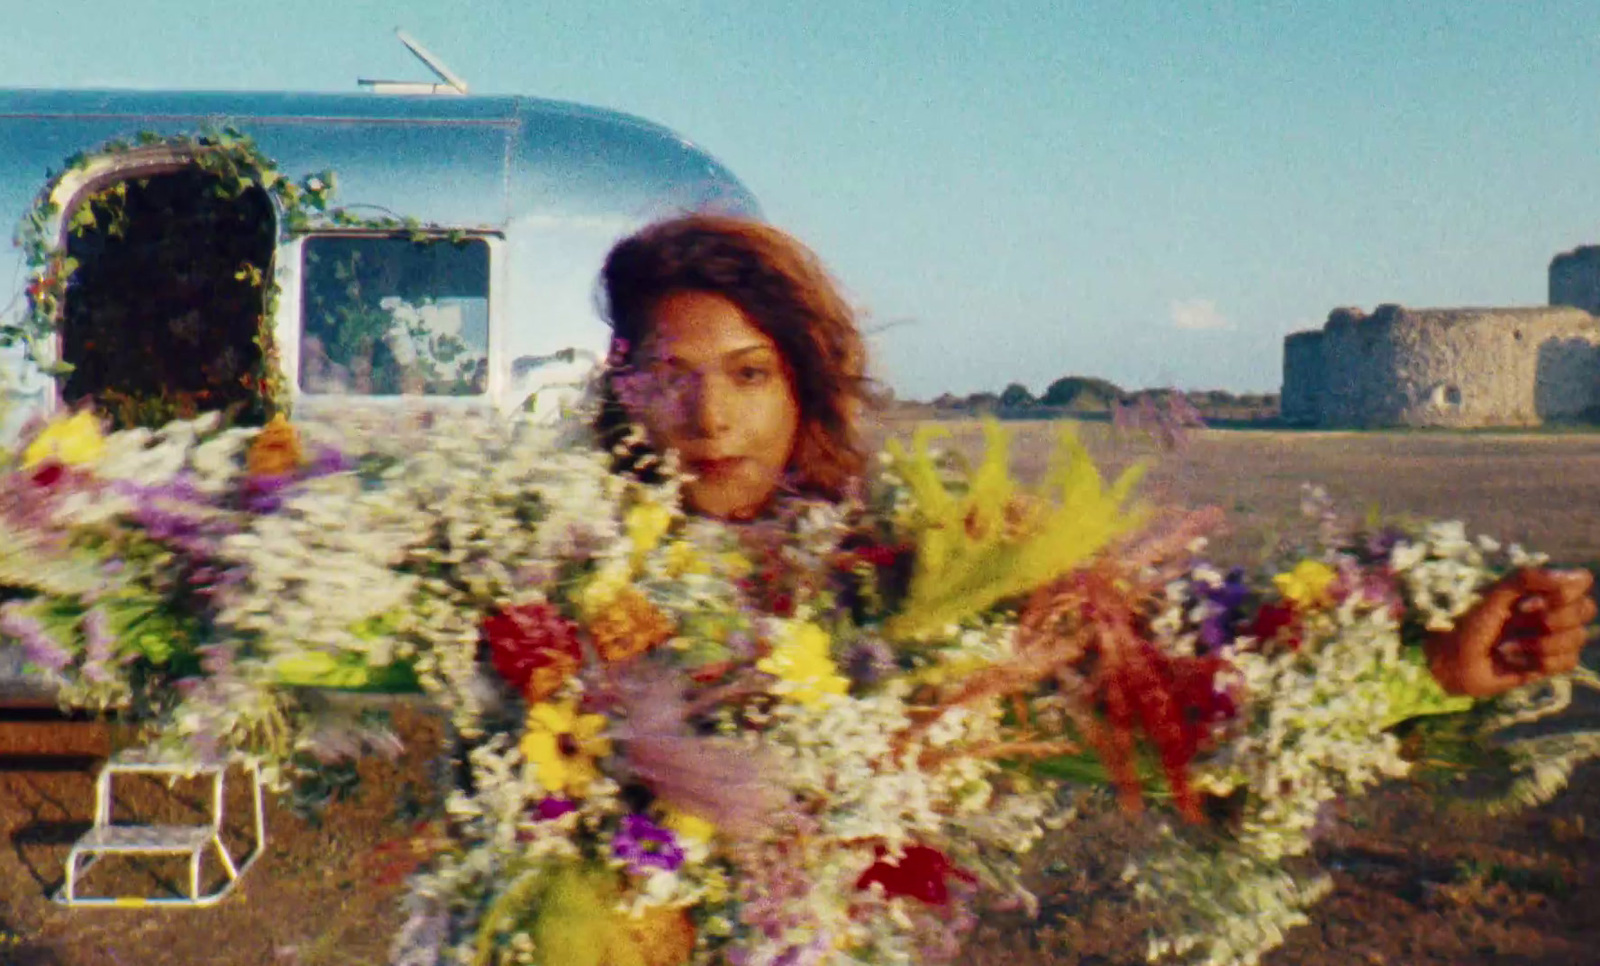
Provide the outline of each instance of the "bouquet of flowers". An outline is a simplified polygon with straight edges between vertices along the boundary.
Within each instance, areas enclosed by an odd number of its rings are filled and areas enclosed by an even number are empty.
[[[396,750],[381,726],[307,713],[290,691],[293,685],[348,686],[379,683],[402,688],[410,676],[403,666],[348,645],[337,655],[304,649],[281,654],[237,612],[267,568],[252,567],[245,550],[303,493],[359,482],[368,474],[331,446],[304,447],[297,431],[281,418],[263,427],[222,428],[217,414],[169,424],[158,430],[134,429],[107,435],[92,412],[79,410],[34,428],[18,451],[0,461],[0,650],[15,654],[35,679],[52,687],[64,706],[114,712],[144,727],[144,740],[171,756],[204,761],[238,753],[264,764],[274,785],[280,785],[298,755],[346,745],[352,728],[373,748]],[[352,637],[388,645],[383,626],[363,611],[347,623]],[[321,565],[348,568],[350,561],[327,554]],[[352,534],[335,527],[327,543]],[[338,599],[329,597],[318,608],[325,614]]]
[[[1461,615],[1503,568],[1533,561],[1446,525],[1339,533],[1325,506],[1314,505],[1327,531],[1315,545],[1288,547],[1264,577],[1216,570],[1195,555],[1214,513],[1158,513],[1132,502],[1136,469],[1108,486],[1069,425],[1042,486],[1024,488],[1009,475],[1007,433],[992,424],[984,457],[970,468],[933,450],[930,430],[884,454],[882,470],[856,498],[833,504],[790,495],[757,523],[724,523],[685,514],[670,456],[657,483],[617,473],[583,410],[552,426],[473,420],[423,433],[369,432],[355,448],[324,426],[223,430],[207,419],[105,436],[86,413],[61,417],[30,437],[0,479],[0,640],[18,645],[72,703],[144,709],[154,742],[175,755],[250,754],[276,779],[341,756],[394,748],[381,724],[331,715],[307,691],[413,682],[449,712],[464,755],[428,867],[413,878],[396,963],[782,964],[950,961],[982,907],[1030,908],[1021,856],[1072,817],[1062,786],[1096,784],[1175,819],[1157,852],[1130,858],[1128,878],[1161,915],[1148,952],[1245,963],[1277,943],[1327,885],[1300,867],[1329,804],[1408,770],[1392,726],[1420,715],[1474,715],[1484,731],[1558,709],[1585,671],[1482,705],[1444,695],[1419,657],[1421,636]],[[1508,801],[1546,798],[1600,740],[1571,735],[1507,745],[1525,772]]]

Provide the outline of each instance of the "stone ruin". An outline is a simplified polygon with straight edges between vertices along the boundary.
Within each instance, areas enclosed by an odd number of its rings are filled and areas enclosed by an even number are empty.
[[[1281,415],[1287,423],[1325,428],[1538,426],[1547,422],[1600,419],[1600,248],[1591,245],[1553,258],[1549,272],[1549,307],[1413,309],[1385,304],[1369,315],[1357,309],[1336,308],[1321,329],[1294,333],[1285,339]]]

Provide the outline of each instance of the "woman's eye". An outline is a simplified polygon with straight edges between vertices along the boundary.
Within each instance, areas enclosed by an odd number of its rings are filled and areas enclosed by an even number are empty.
[[[738,378],[741,383],[747,385],[754,385],[764,381],[769,374],[769,370],[763,367],[751,366],[740,367],[737,373]]]

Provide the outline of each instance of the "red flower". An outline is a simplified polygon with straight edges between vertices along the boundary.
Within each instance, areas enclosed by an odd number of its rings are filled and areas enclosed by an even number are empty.
[[[47,489],[52,487],[62,480],[66,472],[65,467],[60,463],[52,460],[44,463],[31,474],[30,481],[36,486]]]
[[[1250,636],[1255,637],[1258,641],[1267,642],[1276,638],[1282,630],[1291,631],[1285,643],[1292,649],[1297,649],[1300,643],[1299,636],[1296,630],[1297,616],[1292,604],[1285,602],[1271,602],[1264,604],[1245,632]]]
[[[889,896],[909,896],[934,905],[946,905],[949,899],[947,879],[952,876],[967,883],[975,883],[976,879],[969,873],[955,867],[943,853],[932,847],[913,845],[906,848],[902,857],[896,863],[885,860],[887,850],[881,846],[876,849],[877,859],[857,880],[856,889],[865,890],[876,884],[881,885]]]
[[[865,563],[875,568],[884,569],[896,566],[903,554],[907,553],[909,548],[902,546],[894,546],[878,544],[858,547],[841,554],[835,563],[839,568],[845,570],[853,570],[860,564]]]
[[[533,701],[543,700],[555,692],[580,666],[582,654],[577,625],[561,616],[549,604],[524,604],[504,610],[485,619],[481,629],[484,638],[490,646],[492,662],[497,672],[514,688]]]

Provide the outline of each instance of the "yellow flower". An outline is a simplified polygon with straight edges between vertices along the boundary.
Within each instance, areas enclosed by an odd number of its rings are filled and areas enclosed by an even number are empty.
[[[638,504],[628,511],[625,522],[626,533],[634,549],[633,559],[635,567],[639,565],[645,555],[655,548],[673,524],[673,513],[668,509],[653,502],[646,501]]]
[[[678,540],[668,545],[666,563],[668,575],[675,578],[691,574],[700,575],[710,574],[711,568],[690,541]]]
[[[48,460],[71,466],[85,466],[94,463],[102,456],[105,445],[99,422],[90,410],[81,410],[69,417],[52,419],[25,449],[22,458],[22,469],[29,469]]]
[[[716,833],[715,825],[702,817],[666,805],[663,810],[662,826],[666,828],[682,839],[708,845]]]
[[[288,422],[282,413],[277,413],[252,441],[246,456],[247,471],[253,476],[277,476],[289,473],[298,468],[303,461],[303,454],[296,430]]]
[[[540,954],[539,962],[567,966],[683,966],[693,955],[696,931],[683,908],[652,906],[633,916],[620,907],[623,890],[615,873],[601,868],[564,865],[556,868],[536,867],[526,871],[501,893],[482,920],[477,938],[474,966],[486,966],[499,961],[495,956],[498,937],[525,931]]]
[[[941,655],[938,660],[912,673],[908,679],[914,684],[931,685],[941,687],[950,683],[963,681],[975,673],[986,668],[992,667],[994,662],[980,655],[966,652],[950,655]]]
[[[1274,585],[1284,597],[1303,610],[1321,607],[1331,602],[1331,586],[1337,575],[1335,570],[1327,564],[1312,560],[1302,560],[1289,572],[1276,575],[1273,579]]]
[[[748,576],[754,570],[754,566],[747,557],[737,552],[729,551],[720,555],[720,561],[729,578],[733,580],[739,580]]]
[[[614,559],[601,566],[578,595],[579,611],[585,619],[592,619],[606,609],[631,582],[632,574],[626,560]]]
[[[848,692],[849,680],[840,675],[829,653],[829,637],[823,629],[814,624],[802,622],[790,625],[784,640],[775,647],[770,655],[757,662],[757,669],[777,677],[787,685],[786,692],[791,699],[807,707],[816,708],[826,703],[828,695],[844,695]]]
[[[536,776],[541,786],[554,795],[581,796],[599,775],[595,759],[611,753],[611,743],[602,733],[607,723],[605,716],[596,714],[578,714],[576,701],[536,703],[529,710],[526,721],[526,731],[519,746],[525,759],[536,767]]]

